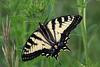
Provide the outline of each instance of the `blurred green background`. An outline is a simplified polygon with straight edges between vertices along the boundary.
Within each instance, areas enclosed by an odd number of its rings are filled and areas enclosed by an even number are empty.
[[[68,45],[72,52],[65,51],[61,51],[58,58],[61,63],[61,65],[57,62],[55,58],[50,57],[48,58],[40,56],[37,58],[33,60],[27,62],[23,62],[21,59],[21,55],[22,49],[26,42],[28,38],[32,33],[34,31],[38,28],[38,24],[39,22],[44,23],[56,17],[73,14],[79,14],[78,8],[81,8],[77,3],[78,0],[0,0],[0,67],[9,67],[5,59],[4,54],[2,50],[2,46],[6,45],[3,33],[2,23],[4,23],[5,28],[6,26],[6,20],[7,14],[9,17],[9,22],[11,18],[11,26],[9,36],[9,48],[12,49],[12,46],[16,45],[15,46],[15,55],[13,61],[13,66],[11,67],[100,67],[100,31],[99,33],[100,25],[100,1],[92,0],[85,0],[87,1],[87,5],[85,6],[86,10],[86,25],[87,35],[88,53],[88,64],[85,63],[85,55],[83,42],[82,38],[81,25],[79,24],[75,30],[71,32],[70,39]],[[15,58],[18,56],[17,60],[18,64],[18,66],[16,65]],[[83,0],[79,0],[81,1]],[[12,54],[11,55],[12,57]]]

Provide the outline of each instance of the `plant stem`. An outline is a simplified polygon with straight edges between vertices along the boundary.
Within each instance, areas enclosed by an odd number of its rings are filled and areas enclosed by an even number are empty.
[[[79,13],[82,17],[83,15],[83,19],[81,23],[82,34],[84,46],[85,52],[85,56],[86,64],[88,64],[88,49],[87,40],[86,27],[86,7],[84,8],[81,7],[77,9],[79,9]],[[82,0],[77,0],[77,4],[83,6],[85,0],[84,1]]]
[[[85,53],[85,57],[86,63],[88,63],[87,59],[88,61],[88,49],[87,40],[86,27],[86,8],[84,8],[83,11],[83,22],[81,23],[82,33],[84,45]]]

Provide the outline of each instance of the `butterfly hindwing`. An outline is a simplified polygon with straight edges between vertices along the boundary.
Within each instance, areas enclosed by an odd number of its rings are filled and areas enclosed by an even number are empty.
[[[82,18],[81,16],[77,15],[66,15],[68,16],[64,16],[58,17],[50,21],[47,21],[49,22],[43,24],[39,23],[39,28],[34,32],[32,34],[28,39],[23,49],[22,55],[22,59],[23,61],[27,61],[35,58],[39,56],[40,55],[48,57],[51,56],[56,58],[57,60],[58,54],[62,48],[62,50],[66,50],[66,49],[70,51],[70,49],[66,46],[68,45],[66,45],[69,39],[69,35],[72,30],[81,22]]]

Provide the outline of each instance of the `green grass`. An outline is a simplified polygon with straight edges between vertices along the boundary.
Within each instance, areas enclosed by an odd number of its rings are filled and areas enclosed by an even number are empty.
[[[18,63],[18,67],[100,67],[100,57],[99,59],[100,51],[99,44],[100,37],[99,33],[100,25],[100,21],[99,17],[100,9],[99,10],[100,5],[99,1],[91,0],[87,1],[89,0],[54,0],[17,0],[16,1],[10,0],[5,0],[7,1],[1,0],[0,3],[0,57],[0,66],[11,67],[17,67],[17,63]],[[33,60],[27,62],[23,62],[21,58],[21,54],[23,46],[24,46],[26,41],[31,34],[38,28],[38,24],[39,22],[44,23],[56,17],[65,15],[69,15],[70,14],[78,14],[82,16],[83,18],[82,22],[79,24],[75,30],[71,32],[70,39],[69,44],[68,42],[68,47],[71,49],[72,53],[67,51],[61,51],[58,58],[61,65],[59,65],[58,61],[55,60],[57,59],[50,57],[48,58],[40,56],[37,58]],[[3,47],[6,45],[3,33],[2,22],[6,28],[6,18],[7,14],[9,17],[9,22],[11,18],[11,24],[10,28],[8,44],[9,44],[9,48],[10,50],[6,52],[11,52],[11,56],[13,56],[12,54],[14,46],[15,44],[15,49],[16,51],[13,59],[11,58],[10,60],[14,60],[12,62],[12,66],[7,63],[2,50],[2,45]],[[17,61],[16,59],[17,57]],[[9,54],[8,55],[9,57]]]

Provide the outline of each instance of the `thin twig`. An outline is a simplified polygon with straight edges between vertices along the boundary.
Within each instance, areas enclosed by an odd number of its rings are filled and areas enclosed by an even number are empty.
[[[2,45],[2,49],[5,57],[7,63],[9,64],[6,56],[7,54],[6,55],[6,50]]]
[[[5,41],[7,44],[6,37],[4,26],[3,22],[2,21],[3,32]]]
[[[9,39],[9,34],[11,22],[11,19],[9,23],[8,33],[8,37]]]

